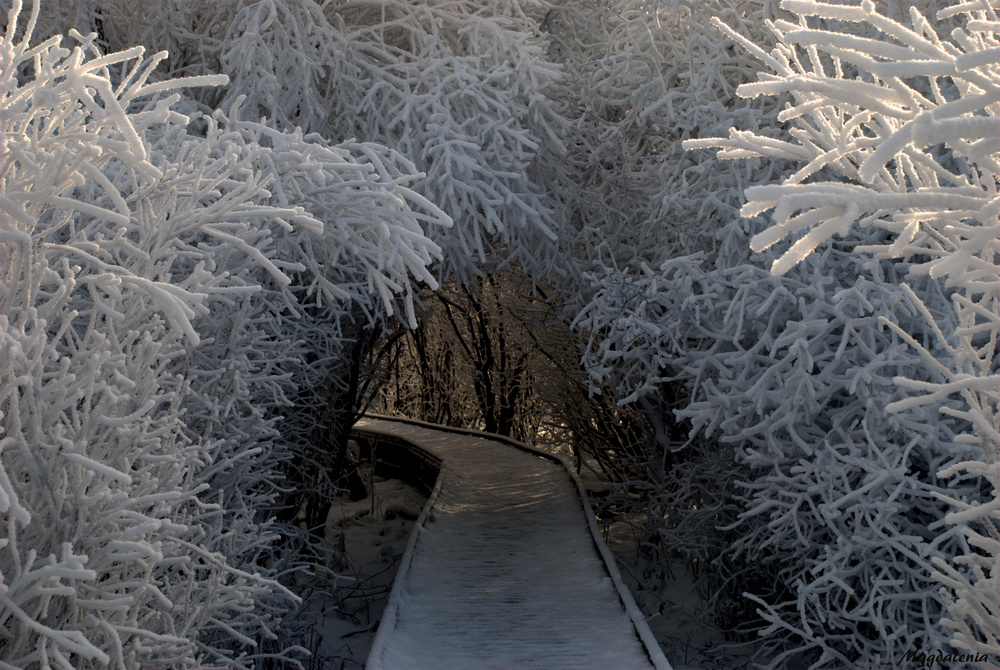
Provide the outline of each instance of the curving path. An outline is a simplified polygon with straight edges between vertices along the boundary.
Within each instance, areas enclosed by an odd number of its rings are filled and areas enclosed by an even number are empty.
[[[361,433],[388,435],[405,440],[442,461],[437,483],[412,534],[366,665],[368,670],[495,669],[671,669],[619,576],[583,496],[582,487],[561,461],[506,438],[397,420],[364,419],[355,426]]]

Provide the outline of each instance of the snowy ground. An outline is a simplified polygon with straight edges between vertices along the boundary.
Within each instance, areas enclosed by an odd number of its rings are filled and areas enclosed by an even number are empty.
[[[705,604],[695,585],[695,578],[682,560],[670,564],[665,574],[662,566],[650,564],[649,557],[640,554],[639,545],[643,538],[645,517],[606,516],[599,525],[605,541],[616,557],[623,580],[646,617],[648,624],[665,655],[675,670],[732,669],[751,668],[752,644],[732,642],[704,616]],[[584,467],[578,475],[588,493],[596,500],[612,488],[595,473],[596,464],[591,468]]]
[[[619,559],[619,568],[625,581],[637,603],[647,617],[647,622],[667,658],[675,670],[684,670],[714,668],[731,670],[750,667],[752,650],[752,644],[731,642],[702,615],[705,609],[702,598],[695,588],[695,580],[686,566],[681,562],[671,565],[667,577],[658,576],[656,566],[652,566],[637,551],[636,528],[625,519],[611,523],[605,538],[609,547]]]
[[[371,495],[359,501],[343,500],[331,510],[326,527],[327,544],[344,558],[334,569],[338,577],[323,575],[317,578],[301,618],[312,630],[310,637],[312,656],[306,667],[318,670],[363,668],[411,530],[426,500],[421,492],[400,480],[376,478],[368,480]]]

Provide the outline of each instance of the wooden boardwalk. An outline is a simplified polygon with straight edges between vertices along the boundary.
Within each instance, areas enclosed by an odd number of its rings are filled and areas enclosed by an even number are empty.
[[[583,497],[582,487],[561,461],[504,438],[395,420],[364,419],[355,427],[364,433],[391,436],[408,442],[442,461],[437,483],[413,531],[366,665],[368,670],[477,670],[576,669],[633,670],[670,667],[623,584]]]

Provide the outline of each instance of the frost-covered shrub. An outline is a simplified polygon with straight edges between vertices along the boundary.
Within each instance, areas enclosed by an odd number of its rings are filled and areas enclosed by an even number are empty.
[[[346,37],[345,51],[327,85],[338,91],[332,126],[340,135],[387,143],[411,159],[428,176],[415,187],[449,214],[455,222],[454,230],[432,237],[443,249],[445,260],[441,273],[468,280],[475,264],[495,263],[512,265],[542,274],[553,261],[556,222],[544,190],[545,177],[540,158],[554,161],[568,132],[558,99],[553,98],[561,69],[546,58],[536,20],[526,12],[537,8],[531,3],[437,0],[433,2],[385,2],[375,6],[348,2],[333,9],[330,19]]]
[[[941,20],[968,15],[946,40],[918,12],[911,9],[912,30],[879,14],[871,2],[854,7],[786,0],[782,5],[802,20],[774,22],[775,50],[759,49],[730,28],[726,31],[776,72],[738,89],[742,95],[779,94],[791,101],[778,118],[793,125],[788,133],[731,131],[729,139],[692,140],[685,145],[694,149],[724,146],[722,157],[797,161],[802,167],[778,184],[748,187],[743,215],[752,217],[773,208],[776,225],[761,231],[760,218],[730,225],[721,235],[751,230],[756,251],[804,230],[789,250],[766,250],[778,278],[724,253],[715,270],[691,256],[631,275],[595,276],[596,295],[576,323],[591,334],[588,362],[595,376],[617,380],[627,401],[654,392],[660,383],[680,378],[691,384],[692,402],[679,413],[704,433],[736,446],[735,463],[743,489],[735,555],[772,578],[748,594],[758,604],[774,666],[802,654],[818,667],[855,663],[898,664],[907,647],[941,648],[949,642],[949,626],[960,631],[951,641],[959,649],[996,652],[996,505],[989,491],[996,441],[997,247],[995,13],[985,4],[969,3],[941,13]],[[900,386],[926,394],[902,400]],[[963,469],[980,475],[954,479]],[[939,579],[957,594],[937,589]],[[826,241],[839,231],[844,241]]]
[[[888,244],[858,249],[892,258],[934,252],[913,271],[935,277],[950,276],[954,285],[972,282],[977,294],[989,289],[981,270],[996,270],[992,259],[996,212],[997,138],[996,66],[992,49],[995,27],[983,17],[955,30],[950,41],[942,41],[922,14],[912,10],[913,30],[878,14],[870,1],[851,7],[785,0],[782,6],[797,10],[801,15],[869,24],[884,33],[878,40],[778,20],[773,29],[782,43],[770,56],[718,21],[731,37],[740,41],[777,73],[739,88],[742,96],[792,94],[794,101],[779,114],[780,122],[793,121],[788,143],[734,130],[728,140],[687,141],[690,149],[723,145],[722,158],[770,157],[806,163],[780,184],[747,188],[743,215],[750,217],[773,208],[776,225],[756,235],[750,244],[756,252],[802,230],[807,232],[771,266],[780,275],[835,234],[845,237],[854,225],[880,227],[895,234]],[[962,8],[970,14],[978,4],[970,3]],[[933,240],[932,229],[946,238]]]
[[[718,498],[671,502],[697,505],[702,512],[676,508],[665,531],[680,553],[718,562],[718,569],[740,570],[739,583],[753,585],[751,594],[761,605],[770,652],[776,664],[805,651],[836,667],[860,661],[897,663],[908,646],[938,647],[947,639],[940,630],[918,626],[914,622],[939,620],[944,605],[932,593],[931,556],[950,557],[966,549],[959,533],[931,527],[946,511],[934,494],[975,495],[979,488],[966,482],[959,492],[937,478],[938,465],[968,458],[970,450],[952,443],[955,428],[930,414],[902,421],[885,413],[885,399],[897,395],[891,376],[911,372],[920,360],[895,333],[878,325],[879,316],[894,315],[915,334],[931,331],[895,288],[898,266],[876,267],[872,279],[859,278],[872,270],[843,250],[829,250],[823,258],[780,279],[752,265],[708,271],[694,258],[677,259],[639,278],[623,278],[619,286],[603,289],[577,324],[593,334],[588,355],[592,373],[620,375],[621,393],[632,391],[631,399],[654,392],[658,384],[674,379],[689,380],[691,401],[676,414],[689,420],[701,435],[734,446],[735,461],[719,470],[719,479],[740,482],[718,490]],[[712,527],[712,516],[739,503],[741,521],[718,532],[734,544],[729,547],[703,547],[712,541],[701,536],[684,541],[673,523]]]
[[[453,228],[428,232],[444,252],[437,276],[471,278],[485,260],[544,270],[555,261],[556,220],[545,193],[546,175],[538,157],[549,157],[546,165],[554,165],[570,132],[555,93],[561,69],[547,58],[535,14],[545,13],[538,4],[497,1],[436,0],[432,2],[322,3],[315,0],[226,0],[214,2],[89,0],[113,46],[140,44],[171,52],[165,71],[173,76],[221,72],[230,76],[230,85],[195,95],[202,103],[227,109],[237,97],[244,96],[243,115],[255,120],[264,115],[281,128],[299,127],[331,139],[352,137],[392,146],[427,174],[413,188],[438,205],[456,222]]]
[[[295,597],[273,579],[276,566],[268,561],[276,530],[263,514],[275,497],[275,468],[285,449],[276,429],[276,412],[309,376],[308,355],[320,347],[337,352],[339,327],[355,304],[373,318],[395,315],[412,321],[413,281],[433,282],[428,268],[440,253],[421,231],[426,223],[448,223],[445,216],[406,186],[414,179],[413,165],[381,146],[351,142],[340,145],[218,115],[202,121],[202,135],[188,134],[190,118],[171,109],[179,100],[173,89],[224,83],[224,76],[153,82],[149,77],[162,55],[143,62],[141,47],[102,56],[88,37],[70,50],[56,37],[30,44],[40,5],[26,18],[14,2],[0,53],[0,79],[3,83],[3,181],[0,315],[4,357],[0,395],[3,429],[0,445],[0,644],[11,667],[250,666],[258,661],[260,640],[276,637],[275,624]]]
[[[986,504],[941,492],[957,509],[948,519],[962,525],[971,547],[967,556],[937,557],[941,580],[958,595],[945,594],[952,620],[945,623],[956,630],[954,645],[963,650],[1000,655],[997,633],[1000,532],[995,471],[1000,435],[998,336],[1000,332],[1000,194],[1000,66],[997,59],[1000,25],[994,3],[967,2],[936,12],[938,22],[952,21],[950,35],[915,9],[910,9],[911,28],[880,14],[870,0],[852,8],[809,1],[787,0],[781,4],[804,18],[799,24],[777,21],[773,28],[782,45],[769,55],[742,40],[774,73],[741,88],[740,95],[791,94],[795,100],[778,118],[792,122],[790,142],[780,142],[750,134],[731,133],[724,154],[731,157],[764,156],[797,160],[804,166],[779,185],[750,187],[743,213],[749,216],[773,209],[775,225],[756,235],[750,245],[758,251],[795,234],[797,240],[771,266],[780,275],[836,234],[844,236],[855,226],[883,229],[889,235],[855,250],[884,258],[916,257],[910,277],[944,278],[949,289],[953,315],[940,315],[924,292],[900,282],[910,304],[921,311],[939,348],[935,350],[889,314],[882,320],[920,352],[930,380],[902,374],[894,381],[917,395],[891,404],[887,411],[902,413],[928,404],[967,423],[957,441],[976,446],[975,460],[943,469],[951,477],[965,471],[994,489]],[[875,37],[811,28],[807,17],[841,21]]]
[[[697,2],[623,0],[597,3],[583,0],[555,4],[541,25],[551,38],[550,57],[565,64],[564,97],[573,111],[574,126],[565,157],[549,169],[569,164],[573,169],[553,172],[551,189],[562,205],[562,233],[575,250],[582,271],[601,272],[603,267],[624,269],[640,260],[654,267],[669,257],[703,251],[711,255],[741,253],[744,245],[717,238],[718,230],[738,212],[743,185],[781,176],[774,163],[738,163],[717,159],[713,151],[685,152],[682,140],[717,135],[733,127],[748,131],[769,128],[780,107],[773,99],[744,100],[735,95],[736,87],[752,79],[755,61],[732,47],[711,24],[712,16],[734,17],[753,39],[769,39],[763,20],[773,17],[774,3],[757,0],[716,0]]]

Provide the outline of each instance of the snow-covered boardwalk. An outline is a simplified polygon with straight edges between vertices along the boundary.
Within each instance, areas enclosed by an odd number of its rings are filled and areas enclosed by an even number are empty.
[[[670,667],[621,581],[589,511],[584,508],[579,484],[560,462],[487,435],[447,432],[425,425],[366,418],[356,428],[402,438],[442,460],[438,482],[413,532],[366,666],[368,670],[486,669],[519,670],[534,668],[549,670],[593,668],[627,670]]]

